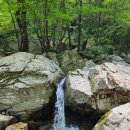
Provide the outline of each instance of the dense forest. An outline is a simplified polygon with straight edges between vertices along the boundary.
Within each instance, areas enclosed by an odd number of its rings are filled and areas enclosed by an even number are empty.
[[[0,0],[0,130],[82,130],[130,130],[130,0]]]
[[[85,56],[86,55],[92,59],[96,55],[104,53],[108,53],[112,54],[116,51],[119,55],[121,51],[122,53],[122,48],[127,53],[130,46],[130,0],[43,0],[0,0],[0,43],[1,47],[5,49],[6,51],[10,50],[10,44],[14,42],[17,43],[17,51],[22,51],[29,52],[29,44],[32,42],[37,42],[40,46],[41,50],[38,51],[45,52],[53,51],[56,52],[60,52],[66,49],[72,49],[77,48],[78,52]]]

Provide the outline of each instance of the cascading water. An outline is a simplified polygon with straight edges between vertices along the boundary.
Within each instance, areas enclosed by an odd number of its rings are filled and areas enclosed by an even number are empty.
[[[56,95],[57,99],[55,105],[55,110],[53,129],[51,130],[79,130],[79,128],[77,127],[72,126],[68,127],[66,126],[65,119],[64,103],[64,85],[65,79],[66,78],[62,79],[58,85],[57,92],[56,90]]]
[[[56,93],[57,100],[55,104],[55,111],[54,124],[53,129],[56,130],[65,130],[65,119],[64,104],[64,87],[63,89],[64,86],[65,78],[61,80],[61,81],[58,85],[58,87]]]
[[[58,85],[56,93],[56,101],[55,106],[54,119],[54,123],[52,127],[48,126],[50,125],[42,126],[41,126],[39,130],[82,130],[84,129],[80,129],[76,126],[71,125],[67,126],[65,122],[65,114],[64,99],[64,86],[65,78],[61,80],[59,84],[58,82]]]

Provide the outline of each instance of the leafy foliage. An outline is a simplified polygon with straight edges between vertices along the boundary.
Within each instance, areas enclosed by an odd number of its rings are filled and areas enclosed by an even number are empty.
[[[93,56],[89,56],[93,58],[96,54],[97,55],[104,53],[110,53],[110,52],[114,53],[116,49],[120,51],[123,46],[125,52],[130,46],[130,36],[129,38],[130,32],[130,0],[79,0],[65,0],[67,1],[61,0],[27,0],[23,3],[17,2],[17,0],[0,0],[0,35],[2,35],[6,32],[11,31],[9,30],[14,30],[16,34],[19,33],[19,26],[17,23],[17,18],[22,17],[22,15],[16,16],[16,12],[19,8],[19,10],[26,10],[27,14],[26,18],[28,33],[29,31],[29,36],[35,40],[39,40],[41,47],[41,51],[50,51],[48,50],[62,51],[65,49],[71,49],[77,47],[80,39],[81,45],[81,53],[88,55],[91,52]],[[80,15],[81,22],[78,20]],[[13,40],[15,35],[12,33]],[[78,35],[80,30],[80,37]],[[79,26],[82,29],[79,30]],[[24,9],[23,7],[24,4]]]

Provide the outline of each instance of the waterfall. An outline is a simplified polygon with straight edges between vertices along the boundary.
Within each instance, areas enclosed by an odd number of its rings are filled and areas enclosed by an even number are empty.
[[[58,85],[56,93],[56,100],[55,107],[54,120],[53,129],[50,130],[83,130],[81,129],[80,129],[76,126],[72,126],[72,125],[68,127],[66,126],[65,119],[64,103],[64,85],[65,79],[66,78],[62,79]]]
[[[65,119],[64,104],[64,85],[65,79],[66,78],[62,79],[58,85],[58,87],[56,93],[56,97],[57,97],[55,105],[54,122],[53,129],[56,130],[65,130]]]
[[[41,126],[39,130],[84,130],[84,128],[82,128],[75,124],[76,125],[71,124],[70,122],[68,123],[65,122],[65,112],[64,97],[64,86],[65,80],[66,78],[62,79],[58,84],[56,94],[56,101],[55,106],[54,119],[54,123],[50,125],[50,124],[43,126]]]

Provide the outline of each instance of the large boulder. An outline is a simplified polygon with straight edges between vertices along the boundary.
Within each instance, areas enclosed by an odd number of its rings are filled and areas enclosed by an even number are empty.
[[[94,130],[130,130],[130,103],[127,103],[127,104],[119,106],[113,109],[104,115],[101,120],[97,123],[93,129]]]
[[[126,63],[121,64],[116,62],[115,64],[113,63],[104,63],[100,65],[96,65],[95,67],[89,68],[90,69],[85,68],[81,70],[80,69],[73,72],[69,72],[69,74],[66,81],[66,91],[65,96],[66,106],[68,106],[72,109],[79,110],[82,112],[88,112],[86,111],[96,110],[102,113],[106,112],[115,107],[121,104],[123,104],[129,102],[130,98],[129,94],[130,92],[130,65]]]
[[[76,111],[83,112],[81,113],[86,112],[92,110],[91,106],[88,103],[89,100],[92,95],[92,93],[90,83],[88,79],[88,75],[89,71],[87,70],[82,70],[78,69],[72,72],[69,72],[68,77],[66,79],[65,85],[66,83],[65,92],[65,105],[71,109],[71,110]]]
[[[93,97],[95,101],[95,103],[91,103],[92,107],[101,111],[101,112],[105,112],[109,110],[118,105],[129,102],[130,98],[129,94],[130,90],[130,65],[126,64],[128,65],[125,64],[125,66],[120,64],[106,63],[105,63],[101,65],[98,65],[92,69],[90,70],[89,77],[91,84],[92,82],[92,87]]]
[[[31,116],[30,115],[41,109],[43,109],[47,106],[50,101],[50,98],[52,98],[55,89],[55,85],[58,79],[60,79],[63,75],[63,73],[61,69],[53,62],[41,55],[35,55],[23,52],[20,52],[0,59],[0,112],[4,111],[8,114],[16,116],[20,118],[21,119],[27,119]]]
[[[65,73],[69,73],[68,72],[79,68],[83,68],[85,66],[85,62],[84,61],[77,52],[76,50],[68,50],[64,52],[59,55],[59,58],[58,56],[60,63],[59,61],[60,65],[60,66]]]

